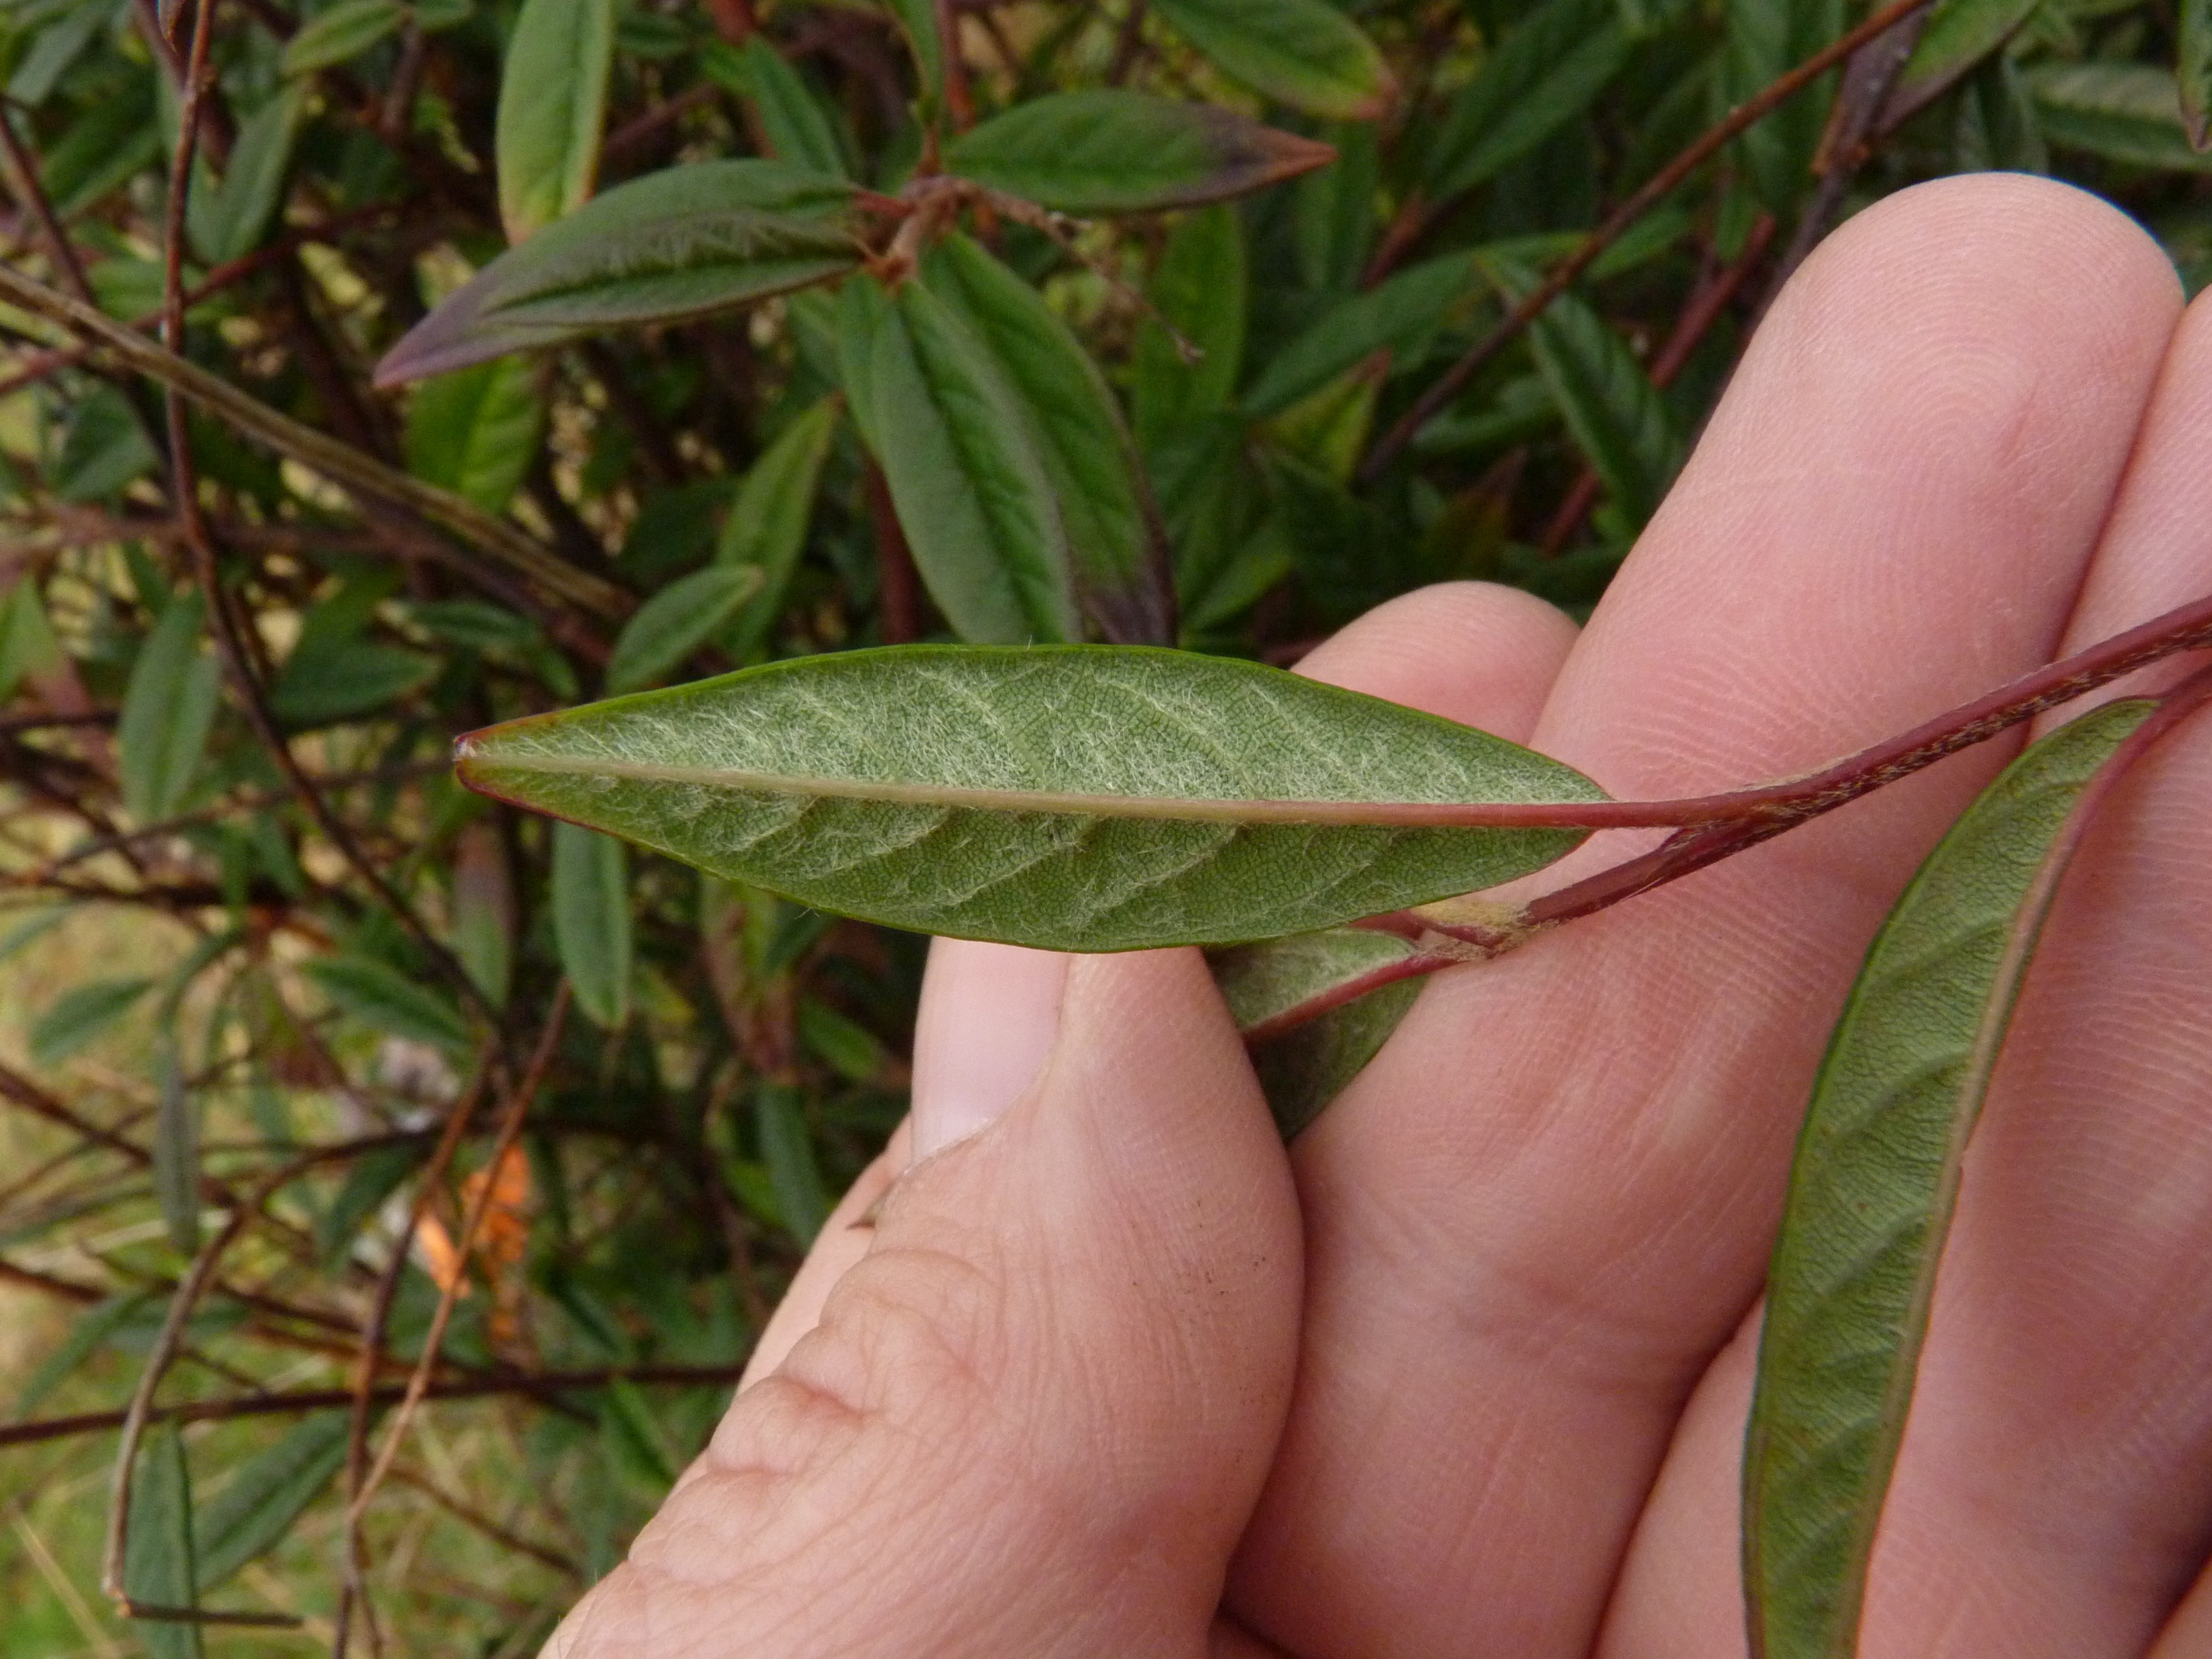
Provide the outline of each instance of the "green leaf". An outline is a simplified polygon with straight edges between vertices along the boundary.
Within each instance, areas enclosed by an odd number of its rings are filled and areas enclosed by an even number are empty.
[[[1108,88],[1050,94],[1018,106],[975,126],[945,147],[946,170],[1013,196],[1073,214],[1108,214],[1198,205],[1242,195],[1327,164],[1335,155],[1329,146],[1270,128],[1212,105],[1180,102]]]
[[[1366,36],[1328,0],[1154,0],[1157,11],[1231,76],[1261,94],[1325,119],[1374,120],[1387,112],[1396,94],[1395,81],[1381,53]]]
[[[629,1011],[633,945],[627,852],[621,842],[570,822],[553,825],[551,899],[556,947],[579,1006],[599,1025],[611,1030],[624,1024]]]
[[[739,47],[719,40],[708,43],[700,54],[701,67],[711,79],[750,103],[771,155],[830,177],[851,178],[854,170],[832,116],[800,73],[761,33],[753,34]]]
[[[641,1389],[626,1379],[617,1378],[606,1385],[599,1417],[602,1437],[610,1459],[619,1474],[650,1501],[658,1502],[674,1482],[683,1462],[668,1443],[657,1417]]]
[[[473,981],[495,1009],[505,1006],[511,988],[514,947],[514,900],[505,848],[495,828],[481,822],[467,826],[460,834],[453,854],[450,945]]]
[[[1059,507],[1082,603],[1108,639],[1117,643],[1169,643],[1175,636],[1174,601],[1163,535],[1128,428],[1101,372],[1073,331],[1033,288],[970,239],[956,235],[939,248],[926,268],[927,281],[985,347],[1021,402]]]
[[[295,731],[311,729],[370,713],[400,699],[427,684],[437,673],[437,660],[422,653],[356,638],[311,641],[304,637],[281,669],[268,693],[270,709],[283,724]]]
[[[1065,641],[1079,635],[1066,532],[1032,428],[1011,385],[988,351],[948,307],[916,281],[907,283],[894,297],[871,278],[847,284],[841,302],[841,354],[856,419],[882,467],[898,518],[929,593],[962,639],[981,642]]]
[[[101,384],[74,403],[54,469],[54,492],[64,501],[93,501],[112,496],[125,486],[155,469],[159,459],[127,401],[114,386]]]
[[[528,471],[541,436],[545,404],[532,365],[525,359],[494,361],[427,380],[416,387],[408,406],[404,447],[408,469],[417,477],[457,493],[489,513],[503,513]]]
[[[702,315],[817,282],[854,268],[861,258],[849,184],[777,162],[749,159],[694,163],[665,170],[613,188],[495,259],[410,330],[378,366],[376,383],[387,386],[614,328]]]
[[[305,106],[301,88],[289,86],[265,102],[240,126],[219,185],[203,166],[196,168],[186,206],[190,239],[201,255],[214,264],[240,258],[260,245],[280,204],[296,132]]]
[[[1398,272],[1379,286],[1338,301],[1271,357],[1239,401],[1247,413],[1259,419],[1275,415],[1319,390],[1381,350],[1411,356],[1421,352],[1453,312],[1476,290],[1474,265],[1465,253],[1443,256]]]
[[[203,1595],[217,1589],[246,1565],[283,1541],[299,1517],[343,1465],[350,1422],[344,1413],[334,1413],[312,1417],[240,1466],[197,1517],[198,1585]]]
[[[1930,102],[2003,46],[2033,14],[2041,0],[1938,0],[1928,14],[1926,24],[1875,125],[1884,132]]]
[[[2212,0],[2179,0],[2179,22],[2177,66],[2179,100],[2187,138],[2192,149],[2201,153],[2212,147]]]
[[[933,0],[888,0],[889,7],[907,40],[916,66],[924,113],[933,111],[942,98],[945,78],[945,46],[939,36]]]
[[[1731,103],[1748,98],[1831,43],[1843,32],[1843,0],[1727,0],[1723,77]],[[1832,75],[1791,99],[1753,127],[1738,142],[1738,150],[1754,189],[1768,210],[1785,219],[1793,217],[1811,179],[1810,166],[1830,109]]]
[[[610,694],[640,690],[665,678],[727,626],[763,584],[764,574],[759,566],[718,563],[692,573],[663,587],[633,614],[617,639],[606,671],[605,687]]]
[[[148,1316],[150,1309],[158,1315],[159,1291],[149,1289],[106,1298],[90,1306],[72,1322],[69,1335],[42,1360],[14,1401],[13,1416],[18,1420],[27,1420],[34,1408],[94,1352],[125,1328]]]
[[[764,1084],[758,1090],[755,1103],[756,1127],[779,1213],[787,1227],[803,1247],[811,1246],[832,1206],[815,1161],[800,1098],[796,1090],[781,1085]]]
[[[1365,801],[1436,804],[1510,801],[1558,802],[1601,798],[1580,774],[1488,734],[1253,663],[1147,648],[914,647],[794,659],[712,680],[488,729],[462,740],[460,773],[471,787],[631,838],[727,878],[766,887],[823,909],[915,930],[1091,951],[1238,941],[1315,929],[1499,883],[1549,863],[1582,839],[1574,830],[1460,829],[1356,821]]]
[[[0,604],[0,700],[8,697],[27,679],[35,685],[63,667],[66,659],[47,613],[37,581],[27,577],[17,580]]]
[[[407,7],[398,0],[341,0],[303,25],[286,44],[279,59],[283,75],[300,77],[351,59],[396,32],[407,15]]]
[[[149,631],[133,665],[117,725],[118,762],[125,809],[141,825],[170,817],[184,800],[202,761],[220,698],[220,668],[213,654],[203,648],[199,636],[204,609],[198,593],[173,599]]]
[[[1670,410],[1624,339],[1586,302],[1569,293],[1556,298],[1529,327],[1529,339],[1539,368],[1572,436],[1599,477],[1613,502],[1632,527],[1640,527],[1656,509],[1684,458],[1684,444]],[[1535,286],[1534,273],[1508,262],[1480,255],[1508,295],[1516,299]]]
[[[1322,293],[1346,294],[1355,287],[1367,262],[1378,227],[1376,206],[1382,159],[1375,128],[1369,124],[1331,123],[1323,135],[1339,152],[1336,162],[1299,177],[1291,186],[1298,278],[1304,287]]]
[[[361,1225],[383,1206],[428,1155],[427,1141],[380,1146],[355,1159],[331,1204],[315,1221],[315,1241],[319,1256],[326,1267],[342,1263]]]
[[[2178,83],[2172,73],[2145,64],[2106,62],[2039,64],[2026,75],[2044,133],[2052,144],[2084,151],[2127,166],[2166,170],[2212,173],[2212,157],[2192,149],[2185,125]]]
[[[1563,127],[1582,117],[1627,60],[1630,44],[1614,0],[1546,0],[1505,35],[1455,100],[1426,156],[1423,176],[1427,194],[1438,202],[1472,188],[1533,151]]]
[[[838,399],[826,397],[795,417],[757,459],[741,483],[720,534],[714,555],[717,563],[754,568],[763,574],[759,590],[745,602],[724,636],[725,647],[740,661],[763,645],[782,612],[787,586],[805,546],[822,469],[829,455],[839,412]]]
[[[80,1051],[128,1012],[155,983],[150,977],[133,976],[100,980],[75,986],[61,993],[32,1025],[28,1037],[29,1054],[34,1066],[51,1069]]]
[[[1334,927],[1210,952],[1209,963],[1231,1017],[1240,1033],[1265,1035],[1298,1009],[1401,966],[1422,954],[1412,942],[1395,933],[1364,928]]]
[[[380,959],[356,954],[318,957],[302,964],[301,972],[344,1013],[372,1030],[451,1049],[465,1049],[469,1044],[468,1025],[447,997]]]
[[[152,1170],[155,1190],[172,1248],[183,1256],[192,1256],[199,1248],[200,1227],[198,1127],[194,1105],[186,1089],[176,1039],[173,1031],[165,1033],[157,1048],[155,1067],[157,1095]]]
[[[135,1601],[149,1606],[184,1609],[198,1607],[191,1483],[180,1431],[173,1420],[149,1431],[131,1476],[131,1498],[123,1577],[125,1592]],[[138,1621],[134,1628],[154,1659],[202,1659],[201,1627],[194,1623]]]
[[[495,129],[501,218],[510,242],[520,244],[539,229],[574,211],[590,196],[597,171],[616,24],[616,0],[524,0],[505,53]]]
[[[848,1080],[864,1085],[882,1082],[892,1069],[890,1058],[882,1043],[866,1029],[811,997],[801,1000],[797,1011],[797,1028],[806,1049],[827,1062]]]
[[[1218,208],[1185,218],[1170,234],[1150,285],[1149,298],[1162,317],[1200,356],[1189,362],[1160,323],[1148,319],[1139,331],[1132,384],[1133,417],[1139,440],[1150,453],[1172,434],[1227,407],[1239,377],[1247,324],[1247,258],[1241,225],[1233,210]]]
[[[44,103],[61,78],[113,14],[100,0],[89,0],[63,13],[59,19],[38,32],[8,80],[7,96],[30,110]]]
[[[2073,841],[2076,805],[2099,772],[2155,705],[2130,700],[2097,708],[2033,745],[1986,789],[1928,857],[1875,940],[1829,1044],[1802,1132],[1771,1269],[1745,1467],[1745,1571],[1755,1651],[1765,1659],[1845,1659],[1853,1652],[1874,1531],[1904,1428],[1942,1245],[1955,1200],[1965,1143],[1985,1094],[2029,959]]]
[[[1419,998],[1422,981],[1410,977],[1389,983],[1255,1045],[1250,1054],[1255,1071],[1280,1134],[1287,1142],[1308,1127],[1372,1060]]]

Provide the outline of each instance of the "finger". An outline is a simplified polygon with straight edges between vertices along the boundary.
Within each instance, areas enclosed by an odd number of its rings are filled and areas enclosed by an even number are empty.
[[[1227,1557],[1257,1491],[1289,1394],[1300,1273],[1294,1203],[1282,1152],[1231,1025],[1194,951],[1073,960],[1055,1042],[1041,1077],[997,1121],[906,1171],[885,1200],[870,1250],[830,1291],[817,1323],[773,1372],[740,1394],[697,1467],[639,1537],[629,1560],[572,1614],[549,1651],[568,1659],[903,1653],[1132,1652],[1204,1656]]]
[[[2212,1129],[2201,1111],[2212,1051],[2212,1013],[2201,992],[2212,967],[2212,929],[2202,925],[2212,851],[2212,734],[2198,723],[2163,742],[2102,811],[2055,908],[1967,1161],[1960,1207],[1945,1253],[1914,1405],[1871,1574],[1863,1655],[2124,1656],[2140,1652],[2212,1544],[2212,1289],[2194,1267],[2212,1248]],[[2063,644],[2077,651],[2212,589],[2212,307],[2199,303],[2175,333],[2118,498]],[[1698,1534],[1717,1491],[1734,1485],[1748,1374],[1708,1380],[1678,1439],[1619,1596],[1612,1627],[1620,1655],[1710,1654],[1741,1597],[1732,1552]],[[2203,665],[2198,659],[2151,671],[2160,679]]]
[[[1980,751],[1697,877],[1431,985],[1382,1054],[1295,1150],[1308,1233],[1310,1287],[1298,1404],[1234,1580],[1231,1606],[1265,1634],[1311,1659],[1356,1653],[1583,1654],[1684,1398],[1756,1293],[1796,1121],[1825,1030],[1869,936],[1913,865],[2001,757]],[[1808,264],[1772,312],[1686,471],[1574,649],[1534,740],[1620,794],[1682,794],[1803,769],[1923,718],[2047,659],[2058,636],[2138,421],[2177,304],[2170,267],[2138,230],[2089,197],[2039,182],[1984,178],[1905,191],[1854,219]]]

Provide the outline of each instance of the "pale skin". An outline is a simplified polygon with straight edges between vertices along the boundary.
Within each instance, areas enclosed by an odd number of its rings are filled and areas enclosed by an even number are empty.
[[[1377,1060],[1287,1152],[1274,1136],[1235,1035],[1194,952],[1072,958],[963,943],[936,947],[918,1034],[912,1120],[841,1206],[777,1315],[720,1429],[619,1569],[573,1613],[549,1650],[560,1659],[826,1659],[858,1655],[1720,1659],[1743,1653],[1735,1496],[1760,1291],[1795,1131],[1825,1037],[1873,929],[1942,829],[2019,745],[2012,735],[1674,885],[1434,980]],[[1805,770],[2212,588],[2212,306],[2187,312],[2168,263],[2143,233],[2094,199],[2042,181],[1991,176],[1927,185],[1883,202],[1832,235],[1774,307],[1686,472],[1586,629],[1509,590],[1459,585],[1395,600],[1316,650],[1304,671],[1529,742],[1626,797],[1691,794]],[[1972,1153],[1869,1600],[1863,1659],[2209,1659],[2212,1648],[2212,715],[2158,750],[2112,801],[2062,897]],[[1534,881],[1553,885],[1649,842],[1617,831]]]

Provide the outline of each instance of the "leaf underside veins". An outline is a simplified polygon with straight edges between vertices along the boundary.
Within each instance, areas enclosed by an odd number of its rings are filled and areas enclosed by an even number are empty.
[[[1874,941],[1823,1061],[1802,1133],[1774,1257],[1744,1468],[1744,1565],[1752,1652],[1760,1659],[1849,1659],[1854,1650],[1876,1524],[1903,1433],[1943,1241],[1959,1190],[1961,1160],[2057,883],[2096,797],[2170,718],[2145,726],[2159,704],[2131,699],[2099,708],[2033,745],[1984,793],[1929,855]]]
[[[628,838],[724,877],[767,887],[830,911],[929,932],[1089,951],[1234,942],[1304,932],[1502,882],[1549,864],[1583,838],[1579,830],[1355,823],[1377,796],[1420,809],[1468,802],[1588,802],[1603,794],[1581,774],[1487,733],[1255,664],[1140,647],[917,647],[805,659],[484,730],[461,741],[459,774],[472,788]]]

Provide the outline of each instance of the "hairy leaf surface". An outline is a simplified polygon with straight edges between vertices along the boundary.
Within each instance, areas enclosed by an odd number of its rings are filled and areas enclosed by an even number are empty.
[[[2035,744],[1982,793],[1925,861],[1876,937],[1832,1036],[1802,1129],[1773,1261],[1745,1465],[1745,1574],[1754,1654],[1764,1659],[1850,1659],[1876,1523],[1904,1429],[1942,1242],[1958,1193],[1960,1162],[2071,839],[2063,833],[2085,787],[2155,705],[2134,699],[2098,708]]]
[[[1602,797],[1579,773],[1483,732],[1255,664],[1140,647],[986,648],[922,647],[822,655],[484,730],[462,741],[460,774],[471,787],[637,841],[723,877],[767,887],[816,907],[912,929],[1092,951],[1243,940],[1307,931],[1490,884],[1540,868],[1580,841],[1577,831],[1410,827],[1357,820],[1363,803],[1577,802]]]
[[[1383,57],[1364,33],[1328,0],[1157,0],[1157,9],[1179,31],[1230,75],[1261,93],[1308,113],[1328,118],[1370,120],[1385,114],[1395,95],[1395,82]]]
[[[917,568],[933,599],[962,639],[990,644],[1069,641],[1081,635],[1066,533],[1031,421],[999,363],[955,313],[920,282],[909,282],[890,296],[872,279],[848,283],[841,304],[841,356],[855,416],[883,471]]]
[[[579,207],[590,196],[596,174],[615,40],[615,0],[524,0],[505,54],[496,116],[495,143],[501,216],[510,242],[518,243]]]
[[[1329,146],[1271,128],[1215,106],[1186,103],[1108,88],[1052,94],[1022,104],[982,123],[945,147],[946,170],[1006,193],[1066,212],[1107,214],[1192,206],[1242,195],[1326,164],[1335,154]]]
[[[495,259],[409,331],[378,366],[377,384],[387,386],[623,325],[676,319],[726,308],[824,279],[857,266],[860,258],[849,184],[780,162],[744,159],[675,167],[611,189]]]
[[[1163,536],[1127,426],[1103,376],[1073,331],[1035,289],[975,242],[957,235],[936,251],[927,268],[927,281],[983,344],[1022,403],[1059,506],[1081,601],[1109,641],[1166,645],[1175,638],[1174,600]]]
[[[1255,1045],[1250,1058],[1279,1132],[1287,1142],[1311,1124],[1373,1059],[1420,995],[1421,981],[1409,977],[1391,982]]]

